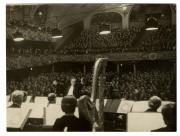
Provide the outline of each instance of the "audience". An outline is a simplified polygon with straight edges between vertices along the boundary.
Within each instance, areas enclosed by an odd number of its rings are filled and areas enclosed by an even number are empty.
[[[13,69],[30,67],[42,65],[47,64],[51,64],[59,61],[57,55],[79,55],[83,54],[90,55],[94,54],[113,53],[136,52],[142,52],[165,51],[171,51],[176,50],[176,28],[173,26],[159,26],[159,30],[150,32],[145,31],[143,28],[135,27],[130,28],[125,30],[116,29],[112,30],[111,34],[103,36],[98,34],[96,30],[91,29],[83,30],[79,36],[73,40],[69,40],[62,45],[60,49],[55,51],[51,48],[31,48],[29,47],[25,48],[15,47],[13,46],[7,49],[7,69]],[[144,33],[142,37],[139,39],[141,33]],[[37,33],[41,33],[38,30]],[[39,35],[34,37],[40,37]],[[138,38],[138,43],[137,41]]]
[[[29,28],[19,27],[19,32],[20,30],[21,34],[22,32],[25,39],[26,40],[41,41],[52,41],[51,34],[45,31],[41,31],[40,29],[38,30],[34,30]],[[7,32],[7,38],[9,38],[9,39],[13,37],[12,34],[16,32],[16,27],[10,26],[9,27],[8,26],[6,30]]]
[[[171,50],[175,50],[176,48],[176,29],[173,25],[173,27],[167,26],[159,26],[159,30],[157,31],[147,32],[143,38],[142,36],[142,39],[140,43],[140,46],[137,48],[141,51],[154,51],[159,50],[157,51]]]
[[[154,51],[171,50],[175,50],[176,46],[176,29],[173,25],[172,27],[168,26],[159,26],[159,30],[150,32],[146,32],[143,28],[135,27],[130,28],[126,30],[117,29],[113,29],[111,33],[111,34],[103,36],[99,35],[97,31],[92,29],[84,30],[81,33],[76,39],[65,42],[61,49],[55,52],[58,54],[70,54],[74,55],[79,54],[84,54],[105,53],[121,52],[144,51]],[[52,54],[53,50],[49,49],[31,48],[15,48],[13,47],[8,51],[12,54],[20,54],[18,55],[25,54],[34,55],[41,54],[45,55]],[[143,32],[144,32],[144,34],[139,41],[138,44],[135,44],[134,41],[139,35],[139,34]],[[34,37],[38,37],[40,36],[36,36]]]
[[[163,100],[172,100],[173,96],[175,92],[171,88],[172,81],[174,80],[175,74],[174,72],[170,71],[164,71],[152,70],[148,72],[138,71],[135,73],[129,72],[118,75],[117,73],[113,72],[107,72],[106,75],[106,85],[105,94],[104,94],[106,98],[124,98],[130,100],[148,100],[150,97],[155,95],[159,97]],[[18,89],[27,91],[28,95],[41,96],[46,96],[50,93],[54,93],[58,96],[63,96],[67,95],[67,91],[70,89],[69,82],[72,76],[76,77],[77,83],[76,83],[79,89],[78,97],[81,96],[80,91],[82,95],[84,94],[88,95],[91,91],[92,79],[92,73],[88,73],[83,77],[86,82],[86,84],[82,86],[80,82],[81,79],[83,74],[81,72],[77,73],[69,72],[54,73],[56,72],[52,73],[43,73],[37,76],[32,76],[25,79],[21,81],[8,81],[7,84],[7,94],[11,94],[13,91]],[[52,84],[55,79],[57,82],[58,90],[57,87]]]

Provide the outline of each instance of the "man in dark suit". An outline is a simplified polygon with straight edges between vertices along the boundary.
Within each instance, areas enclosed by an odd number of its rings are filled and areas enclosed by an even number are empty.
[[[175,132],[176,130],[176,104],[170,103],[172,104],[167,104],[163,106],[162,110],[162,114],[163,118],[164,121],[167,126],[165,127],[154,130],[151,131],[154,132]]]
[[[71,78],[70,83],[70,87],[67,88],[67,91],[65,95],[72,95],[76,97],[77,98],[79,98],[82,94],[81,89],[77,82],[76,78],[72,77],[74,78]]]
[[[11,94],[12,96],[12,102],[14,103],[7,108],[21,108],[21,105],[24,100],[25,102],[25,95],[24,91],[16,90]]]

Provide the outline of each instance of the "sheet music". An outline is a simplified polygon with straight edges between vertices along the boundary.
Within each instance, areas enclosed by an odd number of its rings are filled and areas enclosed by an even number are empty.
[[[7,128],[12,128],[23,129],[24,126],[26,121],[27,121],[28,118],[31,111],[30,109],[14,108],[8,108],[7,111]]]
[[[166,126],[163,120],[162,114],[160,113],[128,113],[127,122],[127,131],[130,132],[146,132]]]

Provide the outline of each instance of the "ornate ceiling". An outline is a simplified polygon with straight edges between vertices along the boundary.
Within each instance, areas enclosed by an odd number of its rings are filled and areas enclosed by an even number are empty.
[[[32,34],[33,38],[40,38],[36,40],[46,39],[44,40],[47,41],[51,41],[51,35],[45,34],[43,30],[43,32],[36,32],[40,26],[42,30],[42,28],[46,29],[46,32],[50,31],[52,27],[53,28],[57,26],[63,29],[67,28],[68,27],[69,28],[64,31],[66,32],[65,37],[58,42],[56,46],[59,47],[64,40],[68,39],[68,35],[73,32],[73,28],[71,28],[71,25],[75,24],[84,20],[89,17],[92,17],[97,14],[105,12],[116,12],[120,14],[123,17],[124,13],[131,14],[130,12],[135,11],[133,12],[137,15],[144,13],[145,12],[140,10],[146,10],[143,8],[138,3],[137,5],[131,4],[121,4],[117,3],[119,4],[61,4],[35,5],[8,5],[6,9],[7,25],[8,26],[10,20],[16,20],[20,21],[14,23],[18,23],[14,26],[18,26],[19,22],[21,24],[25,23],[23,27],[27,25],[28,26],[33,28],[29,31],[23,30],[28,35],[32,29]],[[171,11],[175,11],[175,6],[171,5]],[[148,10],[159,10],[159,8],[151,9],[153,8],[148,8]],[[15,31],[15,27],[14,29],[8,31]],[[35,32],[37,34],[34,34],[34,30]],[[116,16],[113,18],[117,18]],[[41,35],[43,36],[38,36]]]
[[[19,6],[15,5],[8,5],[7,8],[7,20],[11,18],[17,19],[18,20],[22,20],[30,22],[34,24],[38,24],[41,23],[46,25],[52,27],[58,25],[63,28],[74,23],[78,22],[82,20],[88,16],[93,14],[95,13],[107,11],[113,11],[115,10],[121,12],[124,6],[128,6],[130,4],[56,4],[52,4],[50,5],[23,5]]]

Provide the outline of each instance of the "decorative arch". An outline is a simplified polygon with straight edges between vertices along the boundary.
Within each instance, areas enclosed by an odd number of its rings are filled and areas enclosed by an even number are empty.
[[[90,25],[91,29],[93,27],[94,29],[98,29],[98,28],[100,24],[100,23],[105,22],[110,24],[112,30],[113,29],[121,29],[122,27],[122,17],[120,13],[116,12],[109,11],[105,11],[103,12],[99,12],[92,15],[91,14]]]
[[[159,21],[158,21],[160,25],[162,25],[166,24],[171,25],[172,19],[172,9],[169,4],[140,4],[136,5],[137,4],[133,5],[131,9],[130,8],[129,17],[129,23],[130,27],[135,26],[141,27],[144,26],[145,22],[145,15],[148,14],[160,14],[160,16]]]

